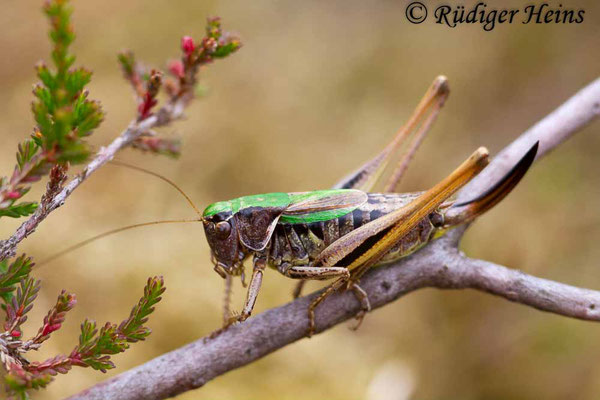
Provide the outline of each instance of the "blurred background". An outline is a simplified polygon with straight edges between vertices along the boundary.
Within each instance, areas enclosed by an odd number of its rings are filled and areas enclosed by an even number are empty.
[[[90,97],[102,102],[108,118],[90,140],[96,147],[109,143],[128,123],[135,111],[134,99],[117,66],[116,53],[128,47],[150,65],[164,67],[168,59],[178,57],[180,36],[202,37],[206,16],[221,15],[225,29],[239,32],[245,46],[239,53],[204,70],[201,77],[208,94],[188,108],[187,119],[169,127],[164,134],[181,136],[184,143],[182,158],[174,160],[126,150],[118,158],[161,173],[177,182],[201,208],[213,202],[260,192],[312,190],[326,188],[382,148],[406,119],[435,76],[444,73],[450,80],[451,96],[403,181],[404,191],[424,190],[448,173],[480,144],[494,153],[599,75],[600,2],[572,1],[569,7],[586,10],[583,24],[501,25],[486,33],[479,24],[449,28],[428,22],[411,26],[404,17],[405,1],[292,1],[90,0],[74,2],[77,64],[94,69]],[[351,332],[344,324],[309,340],[302,340],[250,365],[222,376],[199,390],[182,395],[180,399],[530,399],[596,399],[600,394],[600,325],[552,315],[474,291],[442,291],[427,288],[369,314],[359,332]],[[118,368],[105,375],[89,369],[77,368],[56,380],[38,399],[61,398],[203,336],[220,326],[223,280],[213,272],[201,224],[151,226],[98,241],[36,271],[44,286],[27,325],[32,335],[62,287],[77,294],[78,304],[67,318],[66,326],[35,355],[40,358],[71,351],[77,340],[79,324],[86,316],[101,322],[124,319],[139,297],[147,276],[164,275],[168,291],[149,322],[154,334],[115,359]],[[537,164],[511,196],[476,222],[461,245],[466,253],[552,280],[600,289],[600,226],[599,121],[595,122]],[[158,219],[195,217],[193,212],[173,189],[151,176],[109,165],[94,175],[19,248],[38,260],[94,234],[125,225]],[[49,58],[46,22],[40,11],[41,1],[4,1],[1,23],[0,94],[0,172],[11,174],[17,144],[31,132],[33,121],[29,109],[36,61]],[[289,301],[294,282],[268,270],[256,309],[257,313]],[[2,219],[1,238],[8,237],[22,220]],[[488,1],[488,7],[523,7],[522,1]],[[241,308],[244,291],[236,281],[234,306]],[[28,199],[38,200],[45,185],[39,183]]]

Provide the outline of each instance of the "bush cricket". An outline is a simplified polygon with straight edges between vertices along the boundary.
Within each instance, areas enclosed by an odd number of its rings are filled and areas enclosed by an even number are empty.
[[[53,256],[45,262],[106,235],[134,227],[162,223],[202,221],[210,249],[215,271],[226,280],[224,315],[224,328],[248,318],[251,314],[260,289],[266,267],[277,270],[286,277],[299,280],[293,297],[299,297],[303,284],[308,280],[333,280],[309,306],[307,335],[311,336],[315,330],[314,309],[336,290],[352,290],[361,304],[357,328],[370,308],[368,296],[360,286],[360,279],[370,268],[392,262],[409,255],[452,228],[471,221],[501,201],[518,183],[535,159],[538,143],[534,145],[506,175],[486,192],[470,201],[458,204],[450,198],[488,164],[488,151],[483,147],[478,149],[448,176],[426,192],[396,193],[396,188],[411,159],[447,98],[448,86],[446,77],[436,78],[408,121],[382,151],[329,190],[292,193],[271,193],[247,196],[211,204],[201,213],[188,196],[170,180],[151,172],[176,188],[198,213],[199,219],[150,222],[117,229],[91,238]],[[240,276],[245,287],[245,261],[252,256],[252,272],[242,312],[232,316],[229,310],[232,277]],[[414,133],[403,156],[385,184],[382,192],[371,192],[398,149]],[[143,168],[132,168],[146,172]]]

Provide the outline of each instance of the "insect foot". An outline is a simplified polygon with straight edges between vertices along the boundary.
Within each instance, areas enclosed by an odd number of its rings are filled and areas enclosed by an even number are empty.
[[[249,317],[249,315],[242,314],[238,314],[234,312],[232,312],[230,317],[226,318],[224,323],[222,327],[216,330],[209,335],[209,339],[213,339],[215,338],[225,331],[231,326],[239,322],[243,322],[244,321]]]
[[[230,326],[236,323],[245,321],[249,316],[249,314],[241,313],[240,314],[232,313],[232,315],[225,322],[222,329],[224,330],[228,328]]]
[[[361,325],[363,321],[366,314],[372,310],[369,299],[367,294],[357,283],[352,283],[349,289],[353,290],[354,294],[361,304],[361,309],[355,317],[356,321],[357,321],[355,325],[350,327],[351,330],[356,331]]]

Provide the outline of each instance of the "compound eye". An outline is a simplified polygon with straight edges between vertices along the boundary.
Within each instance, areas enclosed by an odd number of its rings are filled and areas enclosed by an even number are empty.
[[[223,240],[228,238],[231,232],[231,225],[226,221],[220,221],[222,222],[218,222],[215,226],[216,234],[219,239]]]

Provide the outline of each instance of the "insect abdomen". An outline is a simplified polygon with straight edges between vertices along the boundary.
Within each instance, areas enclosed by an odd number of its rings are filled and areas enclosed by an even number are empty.
[[[284,269],[292,265],[307,265],[316,258],[329,245],[350,232],[407,204],[420,195],[420,193],[398,194],[385,194],[369,193],[367,202],[349,213],[334,219],[310,223],[279,223],[271,239],[269,260],[272,267]],[[384,258],[381,262],[390,262],[411,253],[419,247],[429,241],[434,232],[434,227],[428,217],[420,223],[396,246]],[[343,266],[353,261],[351,253],[339,266]]]

